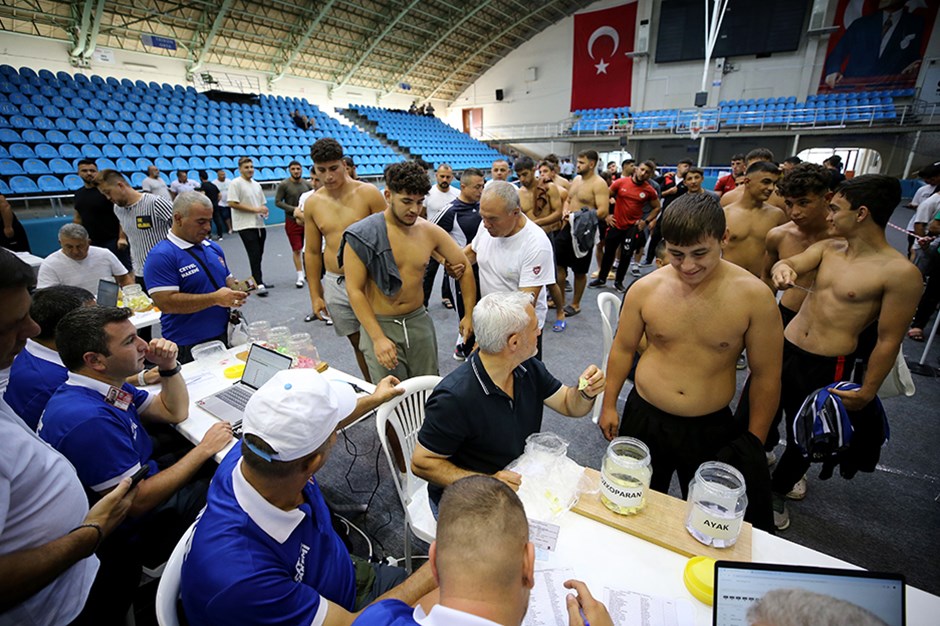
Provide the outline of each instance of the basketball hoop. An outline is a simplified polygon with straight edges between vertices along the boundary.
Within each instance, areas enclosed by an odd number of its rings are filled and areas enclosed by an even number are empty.
[[[690,135],[693,140],[697,140],[701,133],[701,127],[698,123],[694,123],[689,126]]]

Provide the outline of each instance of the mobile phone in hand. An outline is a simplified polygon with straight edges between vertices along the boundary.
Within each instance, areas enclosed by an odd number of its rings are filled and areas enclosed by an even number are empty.
[[[240,281],[235,281],[234,288],[236,290],[246,292],[250,292],[256,290],[258,287],[257,283],[253,277],[248,277],[247,279]]]
[[[143,465],[132,477],[132,482],[130,488],[131,490],[135,487],[149,474],[150,470],[150,465]]]

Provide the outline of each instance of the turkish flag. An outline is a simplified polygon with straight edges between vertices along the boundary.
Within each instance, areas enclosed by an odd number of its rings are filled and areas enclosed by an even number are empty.
[[[603,108],[626,106],[630,105],[633,61],[626,53],[633,51],[634,46],[637,5],[636,1],[607,9],[576,14],[574,18],[574,36],[571,110]]]

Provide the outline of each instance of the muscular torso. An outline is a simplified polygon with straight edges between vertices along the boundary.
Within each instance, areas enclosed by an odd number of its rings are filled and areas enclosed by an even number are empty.
[[[388,226],[389,241],[402,281],[402,287],[394,298],[390,298],[380,291],[371,277],[367,282],[365,292],[375,314],[380,315],[401,315],[413,312],[424,304],[423,280],[426,268],[433,252],[437,247],[441,237],[450,238],[444,230],[420,217],[415,224],[407,228]]]
[[[895,263],[906,260],[899,254],[874,254],[869,256],[849,258],[848,245],[843,239],[834,239],[826,247],[817,270],[812,294],[808,294],[797,315],[785,330],[785,338],[806,351],[823,356],[847,356],[855,350],[859,333],[879,317],[886,282],[897,276],[899,269]]]
[[[596,206],[596,185],[606,186],[603,181],[599,176],[595,175],[586,180],[579,176],[573,181],[569,190],[569,209],[573,212],[585,207],[596,210],[601,210],[602,207]],[[603,207],[606,211],[609,207]]]
[[[642,397],[661,410],[680,416],[702,416],[728,406],[736,391],[736,361],[744,346],[744,338],[750,324],[750,308],[743,303],[741,294],[760,286],[743,270],[723,261],[720,275],[693,290],[683,284],[671,266],[653,273],[646,280],[654,281],[647,288],[648,295],[644,301],[640,313],[644,322],[647,346],[637,366],[635,387]]]
[[[768,247],[772,245],[775,247],[777,260],[787,259],[801,253],[814,243],[827,237],[825,231],[816,235],[810,235],[800,230],[792,221],[775,228],[768,235]],[[788,309],[795,312],[799,310],[808,293],[805,289],[791,288],[782,293],[780,303]],[[812,271],[798,277],[796,284],[807,289],[812,289],[816,276],[816,271]]]
[[[520,186],[519,191],[520,206],[524,214],[529,218],[533,220],[544,218],[551,214],[552,210],[549,191],[536,183],[531,191],[524,186]],[[549,225],[540,225],[545,232],[551,232],[557,229],[561,222],[559,221]]]
[[[728,241],[723,251],[723,258],[747,270],[759,278],[762,274],[766,236],[770,230],[786,221],[785,215],[779,209],[766,204],[758,209],[745,208],[740,204],[734,204],[724,208],[727,226],[729,232]]]
[[[384,210],[384,206],[375,206],[375,188],[368,184],[355,181],[351,181],[346,184],[346,188],[341,196],[335,197],[329,194],[326,188],[322,188],[307,201],[304,211],[305,217],[314,221],[324,240],[323,261],[326,271],[337,274],[344,273],[338,262],[337,257],[343,233],[347,227],[375,212]]]

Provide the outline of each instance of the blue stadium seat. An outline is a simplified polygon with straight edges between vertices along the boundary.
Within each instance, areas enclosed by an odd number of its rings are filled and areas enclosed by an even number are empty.
[[[172,160],[172,166],[174,170],[187,170],[191,167],[189,161],[185,158],[176,156]]]
[[[154,159],[160,156],[158,149],[153,145],[148,143],[142,145],[140,149],[143,156],[152,159]]]
[[[105,144],[102,148],[102,152],[104,156],[110,158],[115,159],[124,155],[120,148],[113,144]]]
[[[154,164],[163,172],[172,171],[173,167],[172,163],[168,159],[164,157],[158,157],[154,160]]]
[[[35,151],[38,158],[44,159],[48,160],[60,157],[58,150],[52,146],[46,143],[41,143],[36,145]]]
[[[80,130],[73,130],[68,133],[68,139],[70,143],[78,145],[83,145],[91,142],[90,141],[88,135],[84,132]]]
[[[54,158],[49,161],[49,168],[52,173],[61,175],[64,174],[73,173],[74,169],[69,162],[62,158]]]
[[[102,158],[103,154],[100,149],[96,146],[92,144],[86,144],[81,147],[82,155],[86,158],[91,158],[95,159]]]
[[[54,122],[48,118],[43,116],[34,117],[33,121],[34,127],[40,129],[45,130],[52,129],[56,127]]]
[[[100,131],[96,130],[92,131],[88,134],[89,141],[94,144],[101,146],[108,143],[108,139],[106,135]]]
[[[37,130],[31,129],[25,129],[22,134],[23,142],[28,143],[36,144],[45,142],[45,135],[41,132]]]
[[[10,181],[10,189],[14,195],[19,195],[36,194],[40,192],[39,188],[33,180],[25,176],[19,175],[12,177]]]
[[[22,167],[15,161],[11,159],[0,159],[0,175],[9,176],[24,174]]]
[[[121,149],[123,156],[133,159],[140,157],[142,153],[139,147],[135,145],[131,144],[124,144]]]
[[[171,146],[167,144],[161,144],[158,146],[159,154],[160,156],[166,158],[172,158],[176,156],[176,150]]]
[[[11,127],[20,129],[33,128],[35,127],[32,121],[26,117],[20,114],[10,116],[9,121]]]
[[[84,132],[90,132],[96,130],[96,127],[93,122],[88,119],[83,118],[76,121],[75,126],[80,130]]]
[[[41,193],[64,193],[68,191],[60,179],[55,176],[49,175],[41,175],[38,180],[38,186]]]
[[[65,117],[56,119],[56,129],[63,131],[69,131],[75,129],[76,125],[74,121]]]
[[[121,157],[117,159],[116,165],[118,170],[124,173],[129,173],[137,171],[134,161],[129,158],[125,157]]]
[[[16,143],[9,146],[9,151],[12,158],[19,159],[24,159],[35,158],[35,153],[32,148],[22,143]]]
[[[126,138],[128,144],[136,145],[138,146],[148,142],[146,142],[143,135],[136,131],[132,131],[127,133]]]
[[[135,159],[135,165],[137,170],[144,172],[151,166],[155,164],[153,162],[150,158],[140,157]]]
[[[8,196],[12,194],[11,190],[7,183],[0,178],[0,194]]]
[[[191,156],[191,152],[189,147],[184,144],[176,144],[176,149],[175,147],[176,156],[187,157]]]
[[[69,143],[59,145],[59,152],[62,158],[67,159],[73,159],[81,157],[81,152],[74,144]]]
[[[134,188],[141,188],[143,181],[147,178],[146,174],[139,172],[135,172],[130,175],[131,183]]]
[[[81,177],[76,174],[69,174],[64,176],[63,181],[66,188],[70,190],[76,190],[84,186],[84,182]]]
[[[105,158],[98,158],[96,162],[97,166],[100,170],[108,169],[112,169],[117,170],[117,166],[113,160],[109,158],[103,157]]]
[[[20,134],[16,131],[12,129],[8,128],[0,128],[0,143],[10,144],[20,142],[22,141]]]

